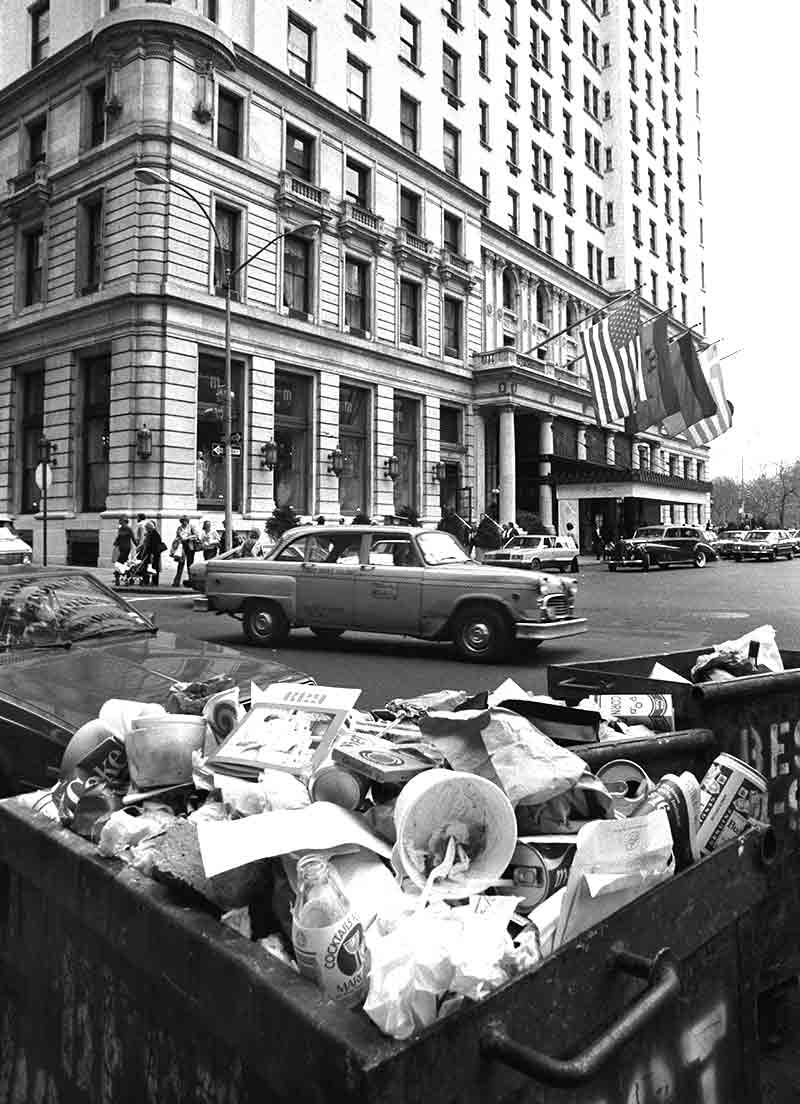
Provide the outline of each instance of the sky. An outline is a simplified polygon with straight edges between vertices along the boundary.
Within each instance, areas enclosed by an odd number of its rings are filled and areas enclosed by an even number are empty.
[[[795,114],[800,33],[800,4],[795,0],[762,0],[756,9],[738,0],[701,0],[701,104],[708,339],[722,338],[721,355],[743,350],[723,362],[726,390],[735,407],[733,428],[711,445],[711,475],[729,475],[746,480],[775,470],[775,464],[800,458],[800,378],[795,370],[800,310],[797,295],[800,272],[800,205],[795,191],[797,155]]]

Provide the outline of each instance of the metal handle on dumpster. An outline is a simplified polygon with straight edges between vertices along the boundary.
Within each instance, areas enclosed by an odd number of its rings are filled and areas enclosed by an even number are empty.
[[[496,1024],[487,1027],[480,1038],[483,1055],[503,1062],[514,1069],[549,1085],[564,1086],[586,1083],[629,1041],[669,1004],[679,994],[680,982],[676,958],[668,948],[663,948],[652,958],[632,953],[616,943],[611,949],[610,964],[612,968],[648,981],[648,988],[625,1010],[623,1014],[582,1052],[570,1059],[557,1059],[511,1039],[502,1027]]]
[[[555,689],[561,690],[563,688],[585,691],[589,693],[597,693],[605,691],[613,692],[618,682],[618,676],[615,676],[603,678],[598,675],[591,675],[590,681],[584,682],[573,676],[559,680]]]

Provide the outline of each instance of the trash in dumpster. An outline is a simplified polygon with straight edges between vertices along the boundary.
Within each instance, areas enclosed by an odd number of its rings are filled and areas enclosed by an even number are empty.
[[[644,722],[650,730],[658,732],[670,732],[675,730],[675,718],[672,696],[667,694],[654,693],[652,694],[625,694],[593,695],[587,700],[594,701],[604,717],[609,716],[628,725],[636,725]]]
[[[524,970],[535,969],[563,943],[765,817],[763,778],[729,756],[721,756],[701,784],[691,772],[664,776],[656,787],[636,761],[616,760],[592,773],[574,746],[597,745],[607,731],[663,739],[663,734],[627,721],[674,721],[668,695],[597,696],[575,708],[551,698],[533,696],[508,679],[492,694],[446,690],[412,699],[395,699],[372,714],[355,710],[361,690],[284,683],[255,691],[247,713],[232,688],[213,684],[203,702],[196,686],[191,712],[167,713],[143,703],[112,700],[65,753],[65,777],[50,794],[63,822],[99,844],[100,855],[120,858],[214,915],[235,931],[314,980],[328,997],[363,1009],[383,1031],[402,1039],[471,1000],[480,999]],[[183,686],[173,704],[185,706],[188,691]]]

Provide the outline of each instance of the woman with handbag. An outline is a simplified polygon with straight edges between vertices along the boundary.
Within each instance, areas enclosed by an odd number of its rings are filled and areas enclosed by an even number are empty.
[[[220,540],[219,535],[212,525],[210,518],[203,521],[200,537],[202,551],[204,559],[208,560],[214,557],[218,554]]]
[[[119,520],[118,528],[112,550],[112,565],[114,565],[114,578],[115,586],[119,586],[121,579],[120,564],[127,565],[135,544],[135,536],[128,517],[123,515]]]
[[[141,559],[142,585],[158,586],[161,567],[161,554],[167,547],[163,542],[155,521],[149,519],[144,522],[145,529],[140,552]]]
[[[171,557],[176,560],[176,571],[172,586],[180,586],[185,565],[188,576],[183,585],[190,586],[188,575],[196,553],[200,547],[200,539],[194,524],[187,515],[181,515],[170,550]]]

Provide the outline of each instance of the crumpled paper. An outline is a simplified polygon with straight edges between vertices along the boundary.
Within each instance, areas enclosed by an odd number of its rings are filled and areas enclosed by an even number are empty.
[[[588,821],[614,818],[613,798],[604,784],[586,769],[584,773],[574,786],[565,792],[539,805],[523,804],[516,809],[520,835],[529,835],[557,833],[575,833]]]
[[[166,829],[163,818],[148,816],[133,816],[121,808],[110,815],[103,825],[98,842],[98,850],[101,855],[108,857],[118,857],[127,849],[132,847],[146,839],[152,838],[162,833]]]
[[[466,999],[478,1000],[507,981],[513,972],[514,946],[506,929],[520,898],[508,897],[480,897],[472,898],[468,905],[451,908],[441,902],[405,914],[388,934],[371,943],[372,958],[369,992],[363,1009],[383,1033],[398,1039],[405,1039],[455,1009]]]
[[[701,682],[709,680],[712,671],[720,671],[734,677],[741,675],[752,674],[752,664],[749,660],[749,650],[751,642],[755,641],[759,645],[755,663],[777,673],[784,671],[783,661],[776,643],[774,627],[766,623],[735,640],[726,641],[715,646],[712,652],[700,655],[691,670],[690,675],[692,682]]]
[[[248,816],[276,810],[299,809],[308,806],[311,801],[307,788],[302,781],[287,772],[272,770],[264,770],[256,783],[220,774],[214,774],[215,784],[222,796],[222,801],[230,815]]]
[[[509,710],[494,708],[482,711],[436,712],[420,719],[420,730],[443,753],[453,769],[478,774],[500,786],[513,804],[541,804],[571,789],[586,771],[585,762],[571,751],[560,746],[540,731],[527,719]]]

